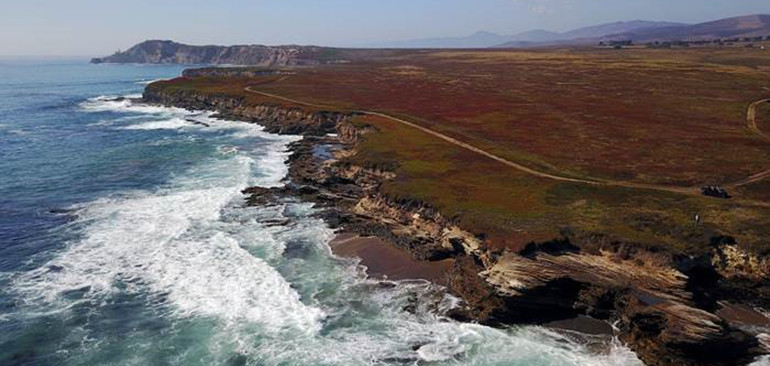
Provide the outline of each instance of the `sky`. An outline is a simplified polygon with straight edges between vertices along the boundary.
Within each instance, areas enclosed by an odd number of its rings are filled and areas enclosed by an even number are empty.
[[[770,12],[770,0],[200,0],[0,0],[0,56],[104,56],[147,39],[168,39],[191,44],[269,44],[311,44],[329,46],[360,46],[390,41],[437,37],[465,36],[482,30],[503,34],[513,34],[534,29],[561,31],[608,22],[633,20],[637,19],[694,23],[734,16]]]

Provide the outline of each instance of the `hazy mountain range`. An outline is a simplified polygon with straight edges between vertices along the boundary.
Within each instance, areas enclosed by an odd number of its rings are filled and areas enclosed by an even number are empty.
[[[538,47],[558,45],[566,46],[577,45],[594,45],[601,41],[630,40],[636,43],[658,41],[692,41],[770,36],[770,15],[752,15],[731,18],[691,25],[678,23],[643,21],[618,22],[587,27],[561,33],[537,30],[507,36],[486,32],[479,32],[467,37],[425,39],[381,44],[375,48],[486,48],[490,47],[511,48]],[[140,63],[256,65],[267,66],[306,65],[345,62],[396,52],[383,49],[346,49],[311,46],[274,46],[252,45],[226,46],[192,46],[169,41],[152,40],[140,43],[123,52],[119,52],[107,57],[93,59],[92,63]]]
[[[656,29],[647,28],[632,30],[615,34],[605,35],[604,38],[611,39],[625,39],[637,42],[660,41],[695,41],[721,39],[765,37],[770,36],[770,15],[751,15],[747,16],[729,18],[692,25],[655,28]]]
[[[584,38],[592,38],[644,29],[652,29],[685,26],[681,23],[659,22],[636,20],[625,22],[617,22],[581,28],[562,33],[553,32],[545,30],[534,30],[512,35],[503,35],[482,31],[469,36],[461,37],[432,38],[380,43],[369,45],[376,48],[488,48],[510,43],[527,44],[547,43],[557,41],[565,41]]]
[[[609,23],[586,27],[560,33],[543,30],[536,30],[510,35],[503,35],[482,31],[466,37],[455,37],[420,39],[374,44],[373,47],[403,48],[447,48],[534,47],[556,45],[571,45],[592,44],[609,40],[630,40],[635,42],[668,41],[692,41],[744,37],[770,36],[770,15],[751,15],[739,17],[729,18],[697,24],[688,24],[639,20]]]

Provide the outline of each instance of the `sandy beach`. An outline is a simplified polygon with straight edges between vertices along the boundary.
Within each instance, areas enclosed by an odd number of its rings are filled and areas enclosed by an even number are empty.
[[[440,285],[446,285],[446,274],[452,267],[455,262],[451,259],[433,262],[428,262],[415,260],[408,252],[397,248],[375,237],[361,237],[354,234],[344,233],[337,236],[330,244],[333,252],[338,256],[350,258],[356,257],[361,259],[361,265],[367,267],[367,272],[370,277],[394,280],[419,279],[427,280]]]

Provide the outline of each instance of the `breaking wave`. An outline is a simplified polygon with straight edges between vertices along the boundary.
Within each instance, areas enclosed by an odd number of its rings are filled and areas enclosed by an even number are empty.
[[[171,80],[167,78],[160,78],[158,79],[151,79],[149,80],[145,79],[137,81],[136,84],[143,85],[148,85],[157,82]]]
[[[182,317],[199,316],[215,317],[228,321],[244,321],[276,328],[291,326],[308,331],[317,331],[321,310],[301,304],[296,293],[270,265],[241,248],[237,239],[220,229],[222,211],[242,195],[240,191],[249,185],[255,160],[242,155],[226,160],[214,160],[192,170],[189,176],[177,180],[156,192],[133,192],[121,197],[97,200],[78,211],[78,220],[85,228],[82,239],[73,243],[62,253],[43,267],[26,275],[16,283],[18,289],[28,295],[30,301],[70,307],[74,302],[59,301],[66,295],[81,292],[78,301],[97,301],[121,292],[147,291],[165,298],[174,315]],[[267,184],[279,184],[282,174],[263,178]],[[275,154],[276,161],[263,162],[275,165],[283,164],[280,155]]]
[[[113,112],[120,114],[111,126],[127,134],[169,130],[196,136],[204,132],[227,138],[218,141],[214,153],[156,189],[123,192],[75,208],[77,236],[43,266],[10,279],[12,287],[30,313],[66,314],[78,312],[84,305],[96,312],[126,296],[140,297],[153,316],[167,320],[171,325],[154,332],[129,331],[106,340],[87,342],[93,335],[82,335],[80,355],[72,359],[88,365],[117,349],[130,350],[126,364],[363,365],[581,365],[585,366],[642,365],[633,353],[614,339],[596,340],[606,346],[598,353],[589,341],[538,327],[499,329],[452,321],[443,315],[458,302],[436,286],[419,280],[389,283],[367,280],[356,261],[333,257],[328,245],[335,233],[321,220],[312,216],[314,209],[310,204],[288,200],[266,207],[244,207],[243,189],[250,186],[279,187],[287,173],[287,144],[299,138],[266,134],[258,125],[218,120],[207,113],[135,104],[132,100],[104,96],[85,101],[80,108],[91,113]]]

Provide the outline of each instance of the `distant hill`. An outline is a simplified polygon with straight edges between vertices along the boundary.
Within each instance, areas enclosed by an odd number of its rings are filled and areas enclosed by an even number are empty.
[[[548,37],[541,37],[541,39],[521,37],[515,38],[505,43],[495,45],[495,47],[505,48],[514,47],[527,47],[543,45],[568,44],[591,42],[598,38],[641,30],[672,29],[676,29],[688,26],[682,23],[662,22],[658,22],[638,20],[633,21],[609,23],[575,29],[571,31],[560,33],[550,33]]]
[[[570,40],[580,38],[592,38],[636,30],[642,28],[653,28],[677,26],[683,26],[685,24],[664,22],[656,22],[636,20],[637,21],[611,23],[577,29],[568,32],[560,33],[539,29],[511,35],[504,35],[482,31],[463,37],[452,37],[417,39],[411,40],[386,42],[366,45],[377,48],[413,48],[432,49],[455,48],[487,48],[509,43],[518,45],[525,44],[534,44]]]
[[[419,39],[400,41],[385,42],[368,44],[366,47],[380,48],[397,48],[420,49],[458,48],[486,48],[509,41],[512,37],[489,32],[481,31],[471,35],[462,37],[448,37]]]
[[[610,23],[586,27],[567,32],[560,34],[559,39],[568,40],[602,37],[608,35],[629,32],[639,30],[666,29],[686,27],[688,24],[667,22],[657,22],[649,21],[636,20],[632,21]]]
[[[562,45],[596,44],[601,41],[622,40],[630,40],[637,43],[657,41],[692,41],[766,36],[770,36],[770,15],[749,15],[718,20],[692,25],[680,23],[639,20],[609,23],[585,27],[560,33],[543,30],[535,30],[512,35],[503,35],[487,32],[479,32],[466,37],[455,37],[422,39],[378,44],[377,47],[400,48],[486,48],[490,47],[507,48],[520,48]]]
[[[631,41],[635,43],[682,41],[690,42],[695,41],[724,40],[738,38],[745,38],[766,37],[770,36],[770,15],[751,15],[724,19],[691,25],[687,25],[675,23],[637,21],[613,23],[585,28],[563,33],[553,39],[537,42],[512,41],[496,46],[502,48],[519,48],[560,45],[564,46],[586,44],[596,44],[603,41]]]
[[[555,40],[560,38],[560,34],[558,33],[540,29],[526,32],[519,33],[511,36],[508,42],[543,42]]]
[[[630,40],[635,42],[668,41],[696,41],[722,39],[763,37],[770,36],[770,15],[751,15],[729,18],[713,21],[682,27],[670,27],[655,29],[639,29],[632,31],[607,35],[604,39],[615,40]]]
[[[344,56],[340,50],[313,46],[272,46],[254,45],[232,46],[192,46],[170,41],[150,40],[138,44],[123,52],[119,52],[107,57],[91,59],[91,63],[138,63],[161,64],[220,64],[266,66],[314,65],[315,64],[338,62],[342,61]]]

